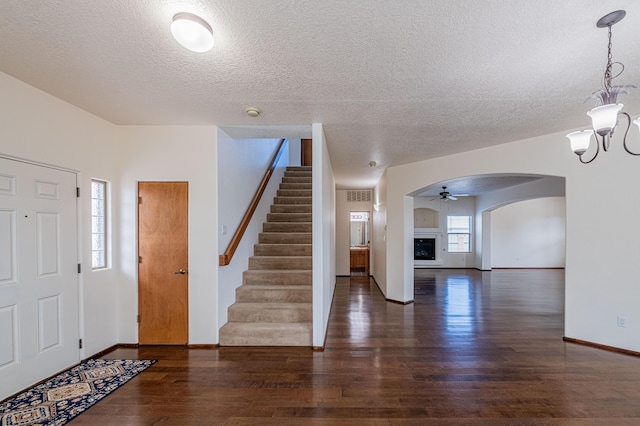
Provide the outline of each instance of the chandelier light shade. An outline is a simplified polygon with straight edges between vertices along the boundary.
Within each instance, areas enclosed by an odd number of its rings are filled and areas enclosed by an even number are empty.
[[[626,112],[622,112],[623,104],[617,102],[618,95],[629,93],[629,89],[637,87],[632,85],[612,85],[612,80],[622,74],[624,70],[624,64],[612,61],[612,26],[622,20],[627,15],[623,9],[609,13],[597,21],[597,28],[608,28],[608,51],[607,62],[603,79],[603,88],[594,92],[587,100],[595,100],[595,107],[586,113],[592,118],[592,129],[574,132],[567,135],[573,152],[578,156],[581,163],[586,164],[592,162],[599,153],[600,142],[597,140],[600,136],[603,150],[608,151],[611,138],[618,124],[618,117],[621,115],[627,118],[627,126],[623,139],[623,147],[627,153],[638,156],[640,153],[633,152],[628,148],[626,140],[631,124],[631,117]],[[584,160],[583,155],[589,149],[591,137],[596,134],[596,149],[590,160]],[[633,121],[640,129],[640,117]],[[614,67],[616,67],[616,72],[614,75]]]
[[[585,130],[573,132],[567,135],[570,141],[571,149],[578,155],[584,154],[590,146],[591,138],[593,136],[593,132],[590,128]]]
[[[603,136],[609,135],[613,129],[617,125],[618,117],[618,113],[623,109],[623,104],[609,104],[593,108],[592,110],[586,113],[592,118],[592,126],[594,130],[598,135]]]
[[[210,51],[214,44],[213,32],[211,26],[203,19],[196,15],[186,12],[181,12],[174,15],[171,25],[171,32],[174,38],[184,47],[192,51],[200,53]]]

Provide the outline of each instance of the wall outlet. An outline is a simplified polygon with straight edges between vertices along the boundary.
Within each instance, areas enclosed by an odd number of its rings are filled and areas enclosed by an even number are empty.
[[[222,225],[222,235],[227,235],[228,230],[227,229],[227,225]]]
[[[627,327],[627,321],[626,317],[617,316],[617,326],[620,327]]]

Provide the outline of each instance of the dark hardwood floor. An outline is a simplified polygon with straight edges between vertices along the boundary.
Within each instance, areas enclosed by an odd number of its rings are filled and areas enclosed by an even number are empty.
[[[74,420],[73,424],[125,425],[306,424],[353,425],[640,425],[640,358],[563,342],[563,270],[495,270],[487,273],[474,270],[416,270],[415,303],[407,306],[386,302],[373,281],[365,277],[339,277],[324,352],[313,352],[308,348],[224,348],[205,350],[155,346],[115,350],[105,358],[158,358],[156,364]]]

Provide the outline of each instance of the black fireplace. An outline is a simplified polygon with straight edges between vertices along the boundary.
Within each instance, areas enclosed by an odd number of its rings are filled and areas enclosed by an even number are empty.
[[[414,238],[414,260],[435,260],[436,258],[435,238]]]

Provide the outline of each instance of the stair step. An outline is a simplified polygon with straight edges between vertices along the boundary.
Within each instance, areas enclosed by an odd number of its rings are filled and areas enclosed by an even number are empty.
[[[286,169],[288,171],[312,171],[312,166],[287,166]]]
[[[313,281],[312,270],[247,270],[243,272],[243,285],[250,286],[311,286]]]
[[[312,177],[283,177],[281,183],[300,183],[311,184],[312,182]]]
[[[284,177],[312,177],[312,172],[310,171],[303,171],[305,170],[299,171],[301,170],[289,171],[285,170],[284,175]]]
[[[286,244],[290,243],[295,244],[312,244],[312,234],[309,232],[265,232],[259,234],[258,240],[259,244]]]
[[[312,213],[312,204],[272,204],[270,209],[272,213]]]
[[[312,261],[311,256],[253,256],[249,258],[249,269],[254,270],[312,270]]]
[[[312,256],[312,244],[254,244],[254,255],[257,256]]]
[[[311,346],[312,342],[312,325],[309,323],[249,323],[229,322],[220,329],[220,346]]]
[[[312,197],[312,190],[306,190],[286,189],[281,189],[277,190],[277,196],[280,197]]]
[[[267,213],[267,222],[310,222],[312,221],[312,213]]]
[[[311,182],[307,183],[281,183],[279,187],[279,189],[283,190],[287,189],[294,190],[312,190],[312,186]]]
[[[312,287],[307,285],[241,285],[236,290],[236,302],[287,303],[285,302],[298,303],[312,303]]]
[[[293,197],[289,196],[289,197],[276,196],[275,198],[274,196],[274,204],[312,204],[312,197]]]
[[[312,232],[312,222],[267,222],[263,224],[263,231],[266,232]]]
[[[228,314],[228,318],[229,322],[246,322],[269,323],[300,323],[312,321],[312,303],[235,303],[229,307]]]

